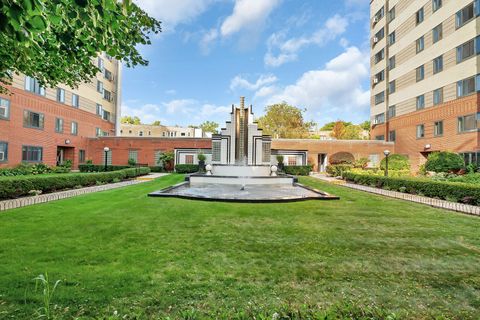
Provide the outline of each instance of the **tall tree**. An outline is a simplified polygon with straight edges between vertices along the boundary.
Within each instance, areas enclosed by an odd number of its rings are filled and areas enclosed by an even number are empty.
[[[161,121],[159,120],[157,120],[153,122],[152,125],[155,126],[161,126]]]
[[[124,124],[140,125],[141,123],[141,121],[139,117],[135,116],[134,117],[128,116],[123,116],[121,119],[121,123]]]
[[[290,105],[284,102],[282,103],[268,106],[265,110],[266,114],[258,119],[258,126],[262,129],[265,134],[270,135],[275,138],[307,138],[311,129],[315,126],[315,122],[305,122],[303,118],[303,112],[305,111]]]
[[[214,133],[214,134],[218,132],[219,124],[215,122],[211,121],[206,121],[199,125],[203,132],[210,133]]]
[[[0,92],[8,92],[5,86],[11,83],[13,73],[22,73],[38,79],[42,86],[56,87],[60,82],[74,88],[83,82],[89,82],[101,70],[92,62],[100,52],[104,52],[126,64],[126,66],[147,65],[148,61],[142,58],[137,48],[139,44],[150,44],[150,34],[161,32],[160,22],[150,17],[140,8],[130,0],[5,0],[0,2]]]
[[[331,131],[332,131],[331,135],[333,138],[341,140],[344,136],[346,131],[346,127],[345,122],[338,120],[340,121],[335,122]]]

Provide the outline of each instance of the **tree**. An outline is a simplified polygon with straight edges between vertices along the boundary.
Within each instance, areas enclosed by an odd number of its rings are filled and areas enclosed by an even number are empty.
[[[361,125],[355,125],[350,122],[345,122],[341,120],[338,120],[338,121],[334,123],[332,128],[331,130],[332,132],[331,136],[336,139],[341,140],[361,140],[362,138],[362,131],[363,129]]]
[[[214,134],[217,133],[217,130],[219,126],[219,124],[215,122],[211,121],[205,121],[199,126],[202,130],[203,132],[214,133]]]
[[[157,120],[153,122],[152,125],[153,126],[161,126],[161,121],[159,120]]]
[[[262,129],[264,134],[270,135],[276,138],[307,138],[311,129],[315,126],[315,122],[305,122],[303,118],[303,112],[305,111],[290,105],[284,102],[282,103],[268,106],[265,110],[265,115],[258,119],[258,127]]]
[[[341,122],[345,125],[343,126],[349,126],[353,124],[350,122],[346,122],[342,120],[338,120],[336,121],[327,123],[319,130],[326,131],[332,131],[334,127],[337,122]]]
[[[123,116],[121,119],[121,123],[124,124],[140,125],[141,123],[141,121],[139,117],[135,116],[134,117],[128,116]]]
[[[371,128],[371,121],[367,121],[369,120],[362,122],[360,125],[361,128],[366,131],[370,132]]]
[[[338,121],[336,122],[335,122],[333,127],[331,131],[333,131],[332,132],[331,136],[336,139],[343,139],[343,137],[345,134],[345,123],[342,121]]]
[[[149,34],[161,32],[160,22],[150,17],[146,13],[130,0],[70,0],[5,0],[0,3],[0,92],[8,92],[5,86],[11,84],[13,73],[22,73],[37,79],[42,86],[56,87],[60,82],[74,88],[83,82],[89,82],[101,70],[93,62],[100,52],[105,52],[110,56],[122,61],[126,66],[147,65],[148,61],[142,58],[137,48],[139,44],[151,44]]]

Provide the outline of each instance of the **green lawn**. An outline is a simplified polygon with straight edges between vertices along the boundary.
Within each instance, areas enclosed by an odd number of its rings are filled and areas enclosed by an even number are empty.
[[[398,319],[430,319],[442,316],[449,319],[480,319],[480,219],[325,184],[312,178],[304,178],[300,181],[342,197],[340,201],[312,201],[282,204],[241,204],[202,202],[177,199],[147,198],[147,193],[181,181],[183,176],[171,175],[148,183],[0,213],[0,319],[31,319],[42,304],[40,291],[35,292],[33,278],[47,271],[51,280],[62,280],[52,301],[58,306],[54,314],[61,319],[111,317],[117,310],[120,319],[125,315],[146,319],[168,316],[172,318],[195,316],[248,318],[253,314],[272,314],[281,310],[295,311],[351,309],[353,314],[372,313],[395,313]]]

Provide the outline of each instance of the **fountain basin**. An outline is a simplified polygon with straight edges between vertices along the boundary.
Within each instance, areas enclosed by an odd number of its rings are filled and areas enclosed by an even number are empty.
[[[292,185],[298,180],[292,176],[221,176],[213,175],[193,174],[186,178],[190,183],[191,186],[197,186],[203,184],[210,184],[233,185]]]
[[[217,164],[212,166],[212,174],[215,176],[223,176],[236,177],[240,176],[245,177],[245,176],[254,177],[259,177],[263,176],[268,177],[271,173],[271,166],[269,165],[256,166],[234,165],[219,165]]]

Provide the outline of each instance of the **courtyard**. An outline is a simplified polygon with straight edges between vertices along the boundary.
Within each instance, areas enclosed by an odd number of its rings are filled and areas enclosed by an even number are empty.
[[[302,183],[341,197],[340,201],[311,201],[282,204],[236,204],[147,197],[148,193],[182,181],[183,175],[173,174],[147,183],[9,211],[0,215],[0,318],[11,319],[33,318],[43,305],[41,289],[35,290],[34,277],[47,272],[51,283],[61,280],[52,298],[52,315],[58,319],[94,319],[221,318],[294,318],[363,319],[424,319],[478,319],[480,315],[480,219],[412,203],[380,197],[325,183],[310,177],[299,178]]]

